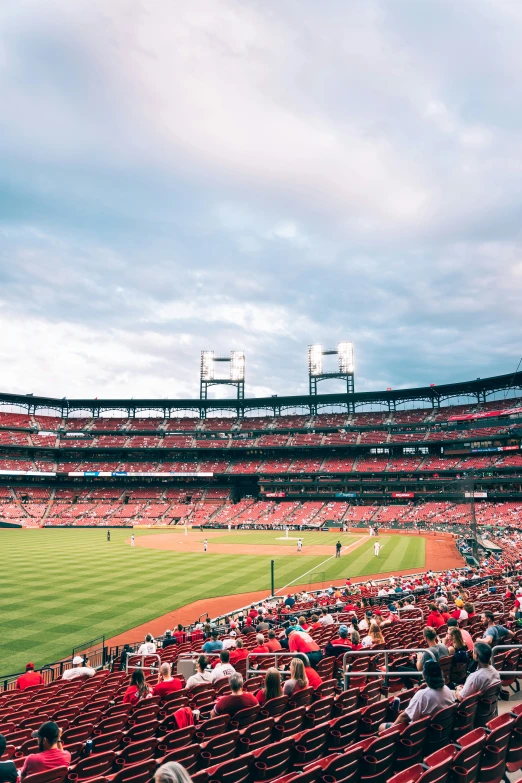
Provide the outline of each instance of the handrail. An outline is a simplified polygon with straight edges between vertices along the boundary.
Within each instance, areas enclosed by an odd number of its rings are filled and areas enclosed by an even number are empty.
[[[429,648],[424,648],[413,648],[385,650],[372,650],[346,651],[343,656],[343,690],[349,690],[349,677],[372,677],[381,678],[387,676],[411,678],[412,677],[422,677],[424,673],[414,670],[406,672],[401,672],[389,669],[389,655],[400,653],[425,653]],[[380,670],[376,672],[362,671],[357,671],[353,672],[347,671],[347,656],[351,656],[384,655],[385,670]]]
[[[278,651],[262,653],[249,653],[246,659],[246,667],[247,674],[252,674],[257,675],[261,673],[265,673],[269,669],[250,669],[250,658],[271,656],[275,657],[276,667],[277,665],[277,658],[284,656],[294,657],[294,653],[287,650],[280,650]],[[281,675],[289,675],[289,672],[283,670],[282,671],[277,667]]]
[[[141,669],[145,669],[151,671],[157,668],[159,671],[159,667],[161,664],[161,657],[157,654],[143,654],[131,653],[126,657],[125,666],[125,670],[127,674],[130,670]],[[145,658],[153,658],[157,659],[157,667],[154,665],[144,666],[143,662]],[[138,657],[142,659],[142,663],[137,665],[129,665],[129,659]]]

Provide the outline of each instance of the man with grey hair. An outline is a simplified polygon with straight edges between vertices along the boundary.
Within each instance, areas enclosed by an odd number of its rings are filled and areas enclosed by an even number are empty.
[[[252,693],[244,692],[243,687],[244,682],[241,674],[236,672],[229,677],[229,683],[232,693],[228,695],[218,698],[214,706],[212,716],[227,714],[232,717],[241,710],[250,707],[258,706],[258,702]]]

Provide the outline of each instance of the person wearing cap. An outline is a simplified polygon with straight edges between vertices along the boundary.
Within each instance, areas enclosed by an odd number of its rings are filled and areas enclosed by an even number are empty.
[[[172,645],[177,644],[177,639],[172,636],[172,631],[170,630],[166,630],[164,636],[163,642],[162,645],[162,649],[164,649]]]
[[[18,771],[14,762],[10,760],[0,761],[0,783],[15,783],[18,779]],[[0,733],[0,759],[5,751],[7,744],[6,738]]]
[[[22,768],[21,773],[22,781],[26,776],[44,772],[61,767],[69,767],[71,760],[71,755],[68,751],[64,750],[61,741],[61,730],[55,722],[50,721],[42,724],[37,732],[39,751],[38,753],[28,755]]]
[[[378,731],[383,731],[394,725],[408,724],[421,719],[427,716],[431,717],[440,710],[454,704],[456,699],[455,694],[445,684],[441,668],[438,662],[429,659],[424,665],[423,674],[427,687],[416,691],[405,710],[399,714],[394,722],[381,724]]]
[[[44,680],[41,674],[34,671],[34,663],[30,662],[26,664],[26,673],[17,678],[15,688],[18,690],[24,691],[26,688],[44,684]]]
[[[236,647],[237,637],[237,632],[234,630],[230,630],[228,638],[223,639],[223,650],[230,650]]]
[[[95,669],[87,666],[88,659],[84,660],[83,656],[74,656],[72,663],[72,668],[63,672],[62,679],[69,681],[83,677],[85,678],[95,676]]]
[[[456,608],[450,615],[450,617],[459,620],[468,619],[468,615],[467,611],[462,607],[464,607],[464,603],[463,599],[459,597],[455,599],[455,604]]]
[[[347,651],[352,649],[351,637],[350,639],[349,635],[350,632],[347,625],[343,624],[339,626],[338,636],[332,639],[327,643],[325,653],[329,656],[333,655],[337,657],[339,655]]]
[[[205,642],[202,648],[204,653],[218,652],[223,649],[223,642],[217,637],[219,636],[218,631],[215,627],[211,632],[211,639]]]

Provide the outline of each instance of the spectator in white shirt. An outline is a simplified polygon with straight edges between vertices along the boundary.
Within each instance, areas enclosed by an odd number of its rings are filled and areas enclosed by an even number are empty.
[[[455,694],[458,701],[461,701],[470,695],[479,694],[484,692],[493,685],[500,685],[501,681],[498,671],[490,664],[492,653],[492,648],[484,642],[475,642],[474,649],[473,658],[477,663],[477,667],[476,671],[468,675],[464,684],[457,686]]]
[[[209,658],[205,655],[200,655],[197,664],[197,670],[195,674],[189,677],[184,688],[189,691],[198,685],[206,683],[211,683],[212,679],[212,671],[209,664]]]
[[[321,625],[325,626],[334,624],[334,620],[331,614],[330,615],[328,611],[325,607],[321,611],[321,616],[318,621]]]
[[[236,642],[237,634],[235,630],[231,630],[229,636],[229,637],[223,639],[223,650],[229,650],[236,647]]]
[[[82,656],[74,656],[72,664],[72,668],[65,671],[62,676],[62,679],[68,681],[83,677],[91,677],[95,675],[95,669],[87,666],[88,660],[86,660],[84,665],[84,660]]]
[[[234,667],[230,663],[230,654],[228,650],[222,650],[220,653],[220,662],[217,664],[212,673],[212,683],[224,677],[228,677],[236,671]]]
[[[156,645],[151,635],[147,633],[144,643],[139,647],[137,655],[151,655],[156,653]]]

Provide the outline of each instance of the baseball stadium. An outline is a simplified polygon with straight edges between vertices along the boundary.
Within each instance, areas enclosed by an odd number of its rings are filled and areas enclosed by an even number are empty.
[[[522,249],[520,140],[522,0],[278,1],[270,0],[5,0],[0,5],[0,336],[0,783],[522,783],[522,362],[521,353]]]
[[[309,345],[309,395],[262,399],[245,397],[244,353],[231,353],[229,376],[218,378],[214,363],[226,360],[206,351],[201,354],[200,397],[194,400],[61,400],[34,396],[0,395],[0,534],[7,578],[1,590],[2,634],[0,643],[4,718],[15,736],[33,724],[31,707],[16,689],[28,660],[45,683],[36,693],[52,693],[78,658],[93,663],[100,688],[111,682],[111,700],[127,688],[126,667],[119,671],[122,657],[148,667],[148,680],[157,680],[160,663],[195,665],[205,633],[226,637],[252,608],[273,606],[283,637],[298,608],[306,621],[324,608],[335,620],[332,628],[318,624],[312,635],[323,655],[318,671],[333,691],[303,707],[307,714],[323,702],[331,706],[355,690],[374,704],[377,680],[363,677],[356,690],[344,676],[350,668],[343,656],[325,655],[331,634],[351,616],[336,606],[355,594],[363,606],[380,605],[389,616],[391,600],[382,586],[402,579],[406,591],[420,590],[414,606],[402,621],[409,635],[384,641],[376,649],[423,646],[419,614],[429,610],[424,574],[461,575],[482,607],[488,606],[487,589],[520,569],[521,513],[522,373],[441,386],[359,393],[354,391],[353,345],[341,342],[335,352]],[[258,671],[271,663],[254,634],[243,642],[251,653],[243,673],[250,692],[264,679]],[[317,384],[334,375],[346,381],[346,392],[320,395]],[[192,740],[173,754],[206,780],[198,755],[190,764],[183,754],[196,752]],[[215,383],[231,385],[235,397],[210,400],[207,389]],[[517,670],[519,647],[498,652],[510,670]],[[155,660],[137,654],[148,635],[154,638]],[[322,354],[337,354],[335,373],[323,373]],[[64,711],[64,701],[49,708],[42,704],[37,715]],[[147,775],[156,759],[157,736],[150,744]],[[177,627],[184,641],[162,647]],[[508,623],[508,603],[497,601],[502,622]],[[25,718],[19,725],[10,719],[15,704]],[[213,701],[222,691],[208,688],[202,692]],[[379,690],[379,710],[390,707]],[[382,679],[381,691],[393,693]]]

